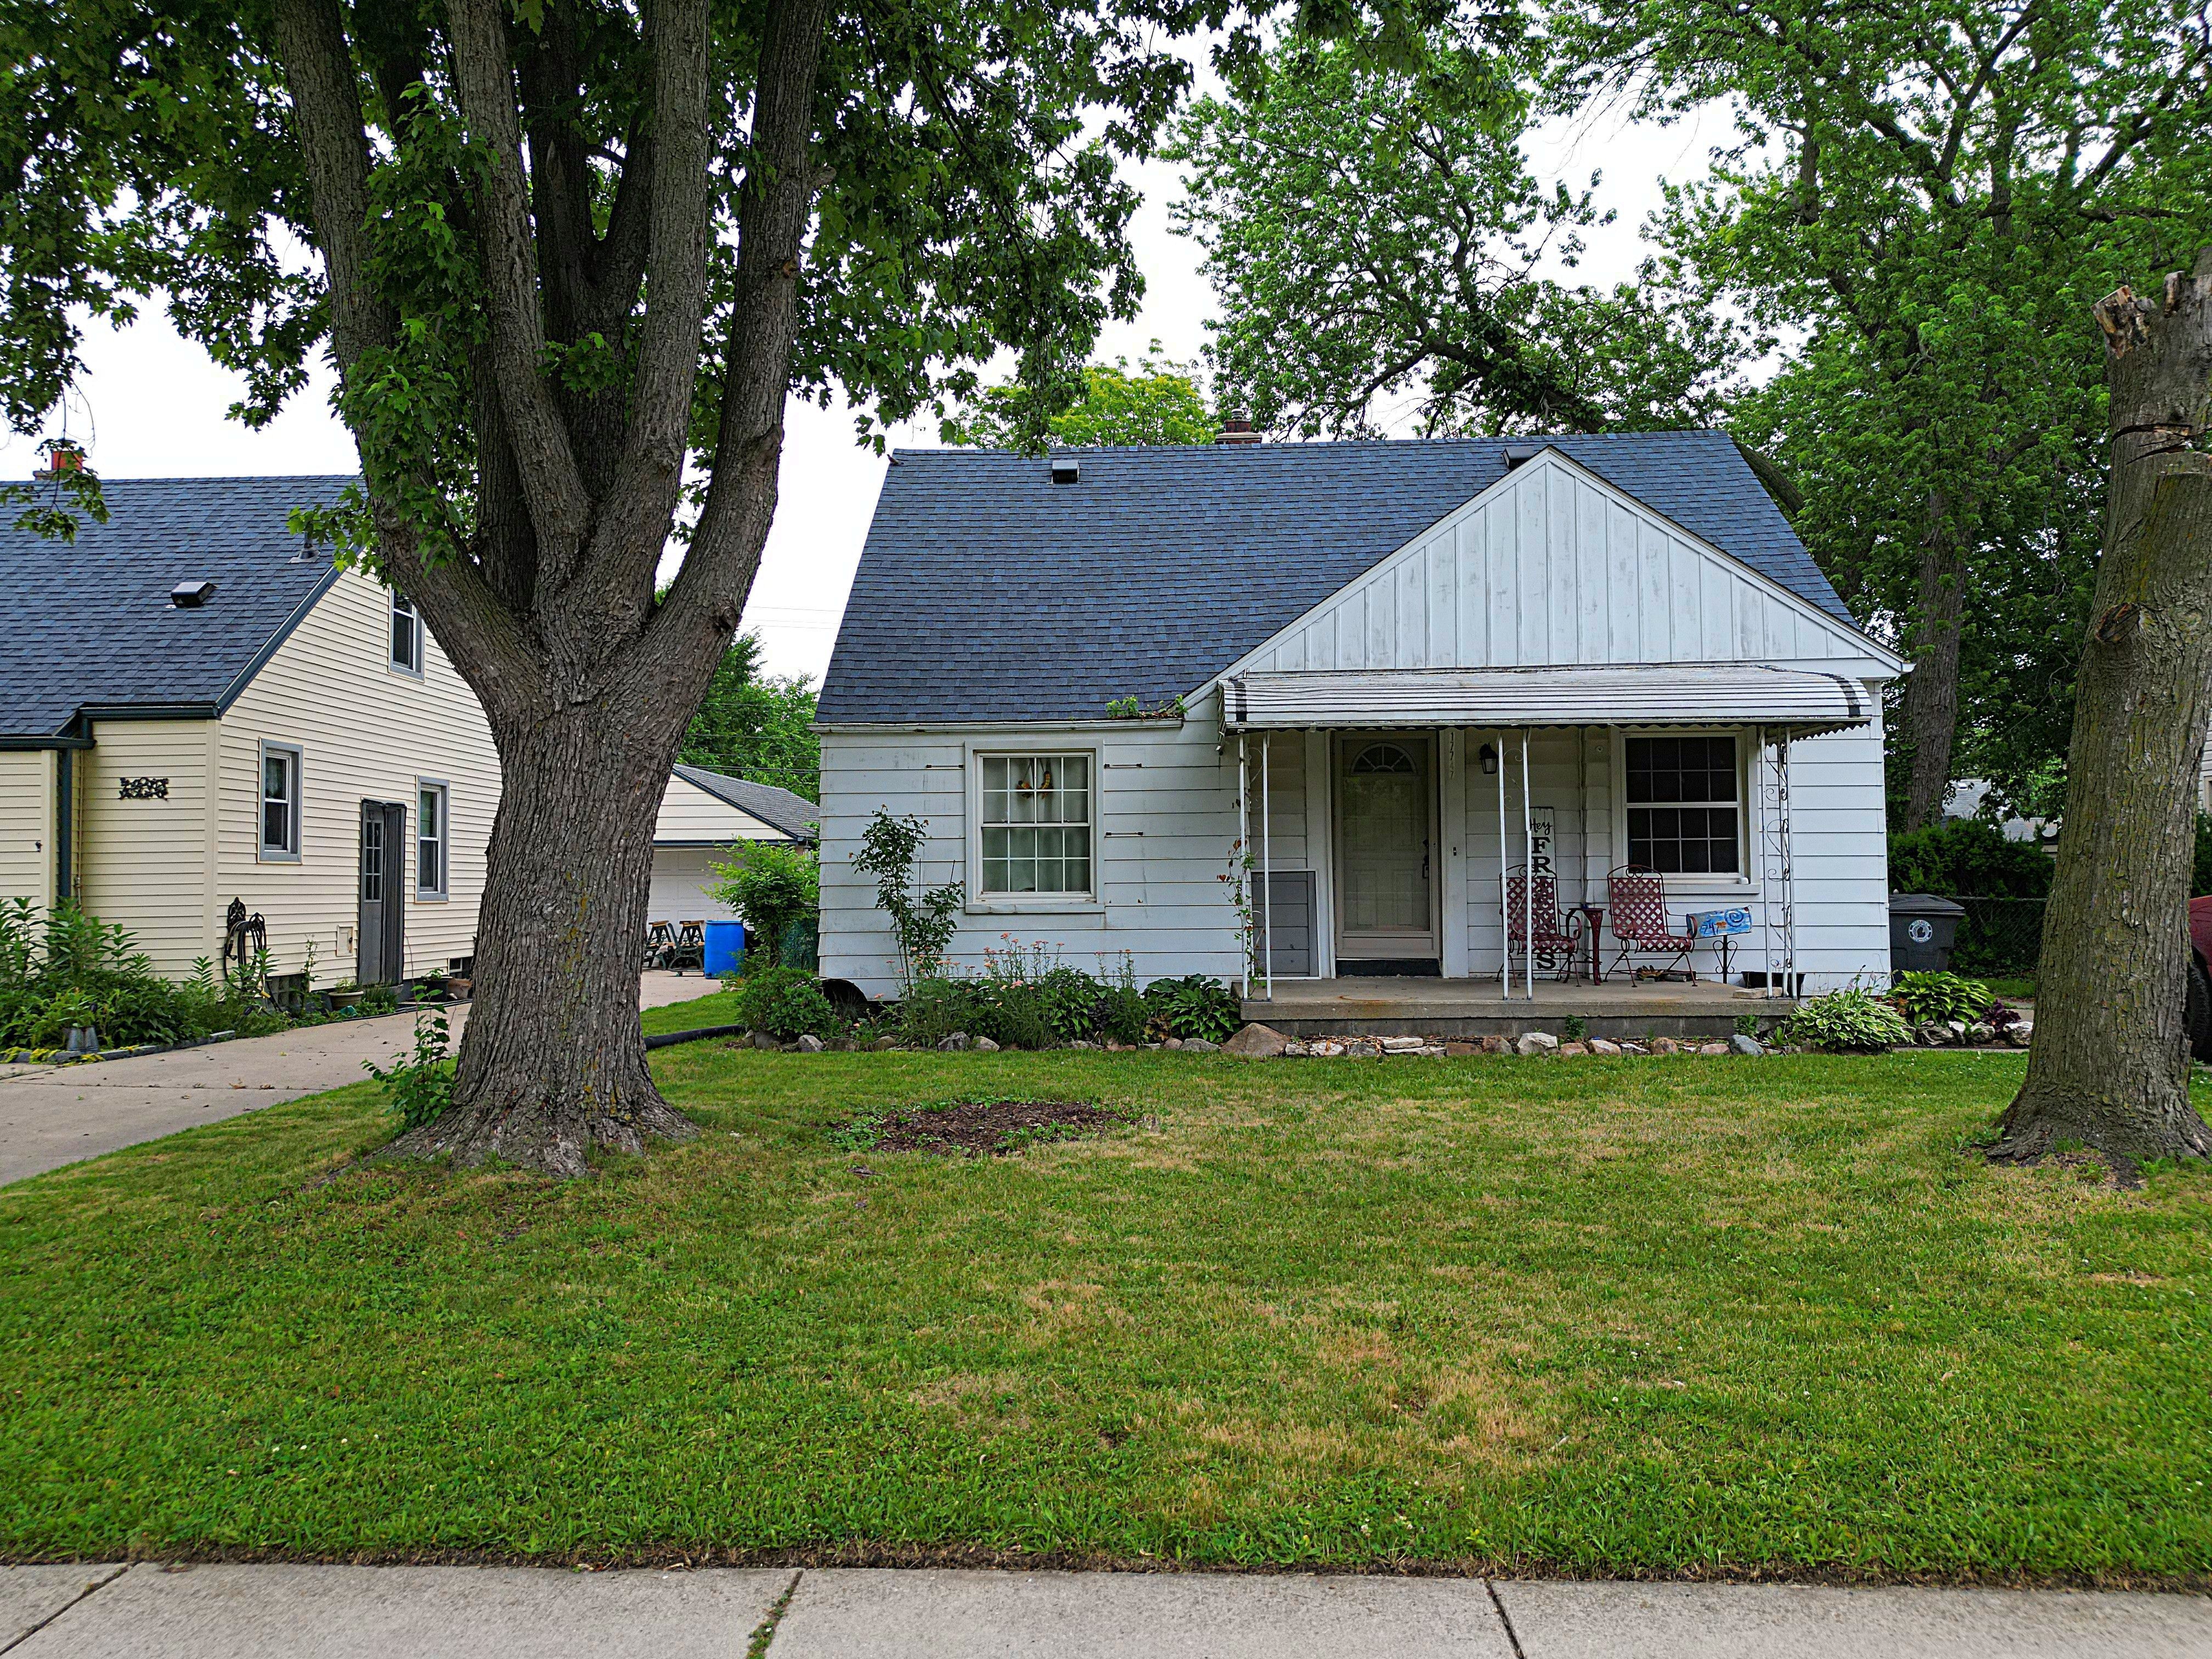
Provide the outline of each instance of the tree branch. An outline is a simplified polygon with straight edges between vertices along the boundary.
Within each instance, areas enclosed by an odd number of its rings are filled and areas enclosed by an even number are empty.
[[[478,192],[495,377],[537,532],[542,575],[564,577],[581,548],[592,509],[567,432],[540,364],[545,343],[514,75],[506,41],[503,8],[497,0],[450,0],[455,81],[465,120],[482,157]],[[550,574],[544,569],[549,555],[559,567]]]

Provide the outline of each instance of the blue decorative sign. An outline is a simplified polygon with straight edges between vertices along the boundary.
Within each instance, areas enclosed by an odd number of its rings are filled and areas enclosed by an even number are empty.
[[[1735,907],[1728,908],[1691,914],[1686,918],[1696,938],[1705,939],[1750,933],[1753,924],[1751,914],[1746,908]]]

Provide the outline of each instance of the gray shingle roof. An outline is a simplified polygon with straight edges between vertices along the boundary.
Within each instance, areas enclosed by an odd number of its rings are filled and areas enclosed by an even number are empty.
[[[678,763],[672,769],[678,776],[798,840],[811,843],[816,841],[820,807],[790,791],[695,766]]]
[[[104,481],[111,519],[105,526],[82,517],[73,544],[13,528],[15,510],[0,507],[0,586],[12,615],[0,638],[0,738],[44,738],[58,734],[86,707],[224,707],[306,605],[334,576],[326,551],[295,562],[301,539],[285,530],[286,515],[296,506],[331,503],[350,480],[341,476]],[[213,580],[215,594],[199,609],[174,609],[167,599],[173,586],[189,580]]]
[[[1053,486],[1044,461],[997,451],[902,450],[887,475],[820,696],[822,722],[1100,719],[1109,699],[1134,695],[1150,704],[1189,691],[1503,477],[1504,439],[1082,449],[1079,485]],[[1725,433],[1700,431],[1545,438],[1612,484],[1848,624],[1851,617]]]

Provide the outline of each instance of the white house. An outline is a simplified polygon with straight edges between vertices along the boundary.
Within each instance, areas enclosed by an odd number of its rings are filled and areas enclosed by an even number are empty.
[[[1607,903],[1609,872],[1630,865],[1661,872],[1672,927],[1693,911],[1747,909],[1753,928],[1732,940],[1731,979],[1814,991],[1888,975],[1881,690],[1905,665],[1857,627],[1725,434],[1696,432],[1560,438],[1101,449],[1036,458],[959,449],[898,453],[888,473],[822,694],[823,970],[881,994],[898,984],[893,936],[852,855],[878,808],[927,820],[922,879],[965,889],[954,961],[973,968],[1006,936],[1048,944],[1076,965],[1129,963],[1140,979],[1200,971],[1241,981],[1255,957],[1237,893],[1252,895],[1276,985],[1380,974],[1498,984],[1506,963],[1503,876],[1531,860],[1554,872],[1562,908]],[[1516,988],[1535,964],[1525,945],[1513,956]],[[1691,955],[1701,975],[1719,974],[1716,949]],[[1600,921],[1607,967],[1619,946]]]
[[[731,919],[735,913],[710,896],[718,879],[714,866],[729,861],[731,846],[739,842],[765,842],[789,845],[812,845],[818,808],[792,792],[702,768],[678,763],[674,769],[656,823],[648,915],[657,922]]]
[[[0,893],[48,908],[65,898],[131,933],[161,972],[176,975],[223,951],[231,909],[262,918],[273,975],[303,972],[312,950],[317,983],[354,975],[366,984],[464,966],[472,956],[488,839],[501,788],[497,757],[477,702],[405,600],[286,530],[292,508],[334,502],[346,477],[268,477],[106,481],[107,523],[82,520],[72,544],[0,527],[0,574],[14,617],[0,643]]]

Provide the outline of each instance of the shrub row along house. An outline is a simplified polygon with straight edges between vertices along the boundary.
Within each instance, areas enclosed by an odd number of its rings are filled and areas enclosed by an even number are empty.
[[[927,823],[919,880],[961,883],[964,902],[951,959],[972,967],[1008,934],[1156,976],[1324,981],[1380,974],[1499,981],[1508,952],[1508,872],[1534,862],[1565,909],[1607,902],[1608,873],[1630,865],[1661,872],[1673,929],[1692,911],[1748,910],[1729,970],[1734,980],[1812,991],[1888,977],[1881,690],[1905,665],[1857,626],[1725,434],[1694,432],[1556,438],[1097,449],[1034,459],[991,451],[900,452],[889,470],[823,690],[823,971],[884,993],[901,975],[894,934],[853,854],[878,808]],[[1528,936],[1512,948],[1514,979],[1543,968]]]
[[[342,476],[105,482],[108,522],[82,518],[73,544],[0,528],[0,584],[15,603],[16,623],[0,641],[0,894],[49,908],[65,899],[131,933],[160,972],[177,976],[232,942],[231,919],[260,917],[271,974],[378,983],[469,966],[501,777],[491,733],[474,696],[405,599],[286,528],[292,509],[333,503],[350,480]],[[708,848],[751,837],[787,839],[813,809],[787,793],[687,768],[672,784],[657,836],[653,895],[672,921],[716,915],[701,889]]]

